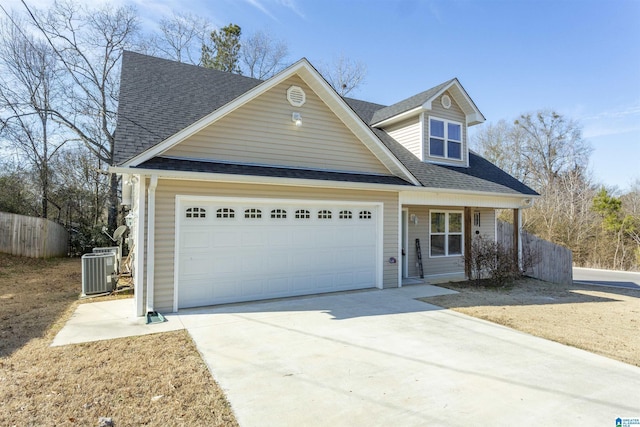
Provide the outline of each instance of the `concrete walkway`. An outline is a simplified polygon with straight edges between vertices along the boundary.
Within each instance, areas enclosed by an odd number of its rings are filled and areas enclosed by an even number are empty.
[[[424,285],[381,291],[375,290],[182,311],[165,322],[186,327],[214,376],[225,392],[242,427],[261,426],[387,426],[548,425],[613,426],[617,417],[640,417],[640,368],[532,336],[418,301],[413,298],[439,292],[440,288]],[[153,330],[156,325],[143,325]]]

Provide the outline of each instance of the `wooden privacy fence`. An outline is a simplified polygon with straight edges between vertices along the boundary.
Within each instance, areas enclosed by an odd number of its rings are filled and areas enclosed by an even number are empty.
[[[47,219],[0,212],[0,252],[35,258],[44,258],[62,256],[66,256],[68,251],[68,232],[60,225]]]
[[[525,275],[538,279],[554,283],[565,284],[571,284],[573,280],[572,275],[572,251],[564,247],[539,238],[522,230],[522,244],[524,257],[531,257],[534,262],[527,269]],[[497,226],[497,241],[504,247],[509,249],[513,248],[513,224],[502,221],[498,221]]]

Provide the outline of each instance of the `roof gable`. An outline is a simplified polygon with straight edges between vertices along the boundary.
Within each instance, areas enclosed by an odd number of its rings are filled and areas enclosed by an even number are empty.
[[[149,77],[166,84],[162,88],[168,91],[177,90],[163,73],[165,69],[148,68],[157,59],[137,54],[130,54],[128,60],[123,62],[123,73],[121,89],[130,105],[122,107],[122,116],[119,108],[119,130],[121,122],[128,123],[121,133],[134,135],[123,135],[123,140],[116,139],[118,158],[123,166],[136,166],[155,157],[250,101],[294,75],[298,75],[340,119],[367,148],[394,174],[415,184],[419,183],[404,166],[375,135],[372,131],[304,58],[289,67],[270,79],[265,81],[244,78],[240,80],[230,73],[223,77],[215,70],[205,69],[181,64],[180,71],[187,73],[184,79],[188,80],[196,74],[197,79],[208,81],[220,79],[222,84],[214,88],[215,93],[219,88],[223,95],[215,96],[215,102],[206,102],[202,94],[198,95],[190,92],[199,102],[194,102],[188,108],[191,117],[201,117],[177,130],[176,122],[185,123],[186,119],[176,119],[183,114],[179,109],[171,111],[168,118],[173,124],[161,126],[163,130],[171,129],[175,132],[167,136],[154,130],[160,119],[139,113],[142,104],[127,92],[131,90],[141,96],[144,105],[155,111],[167,108],[154,99],[156,88],[148,83]],[[145,96],[140,88],[131,88],[136,83],[146,86],[151,93]],[[213,110],[198,114],[193,110],[214,106]],[[144,118],[145,125],[131,119],[132,115]],[[173,82],[178,88],[190,84],[182,81]],[[226,96],[227,102],[221,105],[216,105]],[[161,100],[172,100],[172,96],[166,95]],[[153,140],[153,144],[146,142],[144,136]],[[173,72],[172,76],[180,80],[180,75]],[[163,64],[154,64],[162,66],[171,61],[161,60]],[[128,145],[127,149],[121,149],[121,143]],[[213,72],[216,74],[205,75],[201,72]],[[136,153],[126,159],[127,153]],[[180,94],[180,99],[184,99],[188,96]],[[198,87],[207,86],[199,83]],[[137,128],[134,133],[131,128]],[[188,104],[188,100],[181,104]]]
[[[405,119],[419,114],[432,109],[432,102],[447,91],[453,96],[455,102],[458,104],[465,114],[467,123],[469,126],[481,123],[485,121],[484,117],[462,86],[456,77],[448,81],[390,106],[377,110],[373,115],[369,123],[373,126],[378,127],[382,127]]]
[[[163,157],[279,167],[303,168],[313,170],[318,170],[391,175],[390,171],[379,160],[324,103],[316,93],[297,75],[293,75],[250,101],[225,115],[162,153]],[[299,106],[293,106],[286,95],[293,89],[305,95],[305,102]],[[301,114],[303,125],[297,126],[292,120],[292,114]]]

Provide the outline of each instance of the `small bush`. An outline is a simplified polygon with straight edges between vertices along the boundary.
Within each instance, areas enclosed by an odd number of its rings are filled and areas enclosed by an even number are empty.
[[[499,243],[480,236],[473,238],[469,259],[465,258],[465,262],[470,266],[470,275],[469,279],[475,281],[478,285],[482,279],[488,278],[493,286],[501,287],[510,281],[515,279],[521,276],[521,272],[512,249],[508,249]]]

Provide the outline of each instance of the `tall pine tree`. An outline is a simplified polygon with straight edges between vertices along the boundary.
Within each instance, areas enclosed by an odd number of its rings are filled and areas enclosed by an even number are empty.
[[[242,74],[239,64],[239,54],[241,45],[240,41],[241,29],[238,25],[232,23],[218,30],[212,31],[210,37],[210,44],[205,43],[202,47],[202,51],[201,64],[205,67],[238,74]]]

